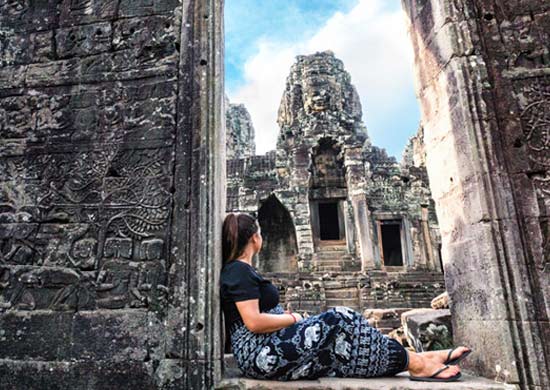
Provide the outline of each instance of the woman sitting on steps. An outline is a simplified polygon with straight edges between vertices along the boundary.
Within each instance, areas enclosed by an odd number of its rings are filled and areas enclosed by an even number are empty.
[[[417,353],[407,351],[401,344],[370,326],[361,314],[347,307],[341,306],[304,319],[297,313],[285,312],[279,302],[278,290],[270,281],[263,278],[252,265],[252,258],[262,248],[262,239],[259,224],[252,215],[230,213],[224,221],[222,235],[223,265],[220,280],[220,291],[226,326],[230,333],[232,349],[239,367],[245,377],[278,380],[314,379],[325,376],[362,378],[393,375],[408,370],[411,380],[442,382],[456,381],[461,375],[457,363],[471,352],[467,347],[459,347],[452,350]]]

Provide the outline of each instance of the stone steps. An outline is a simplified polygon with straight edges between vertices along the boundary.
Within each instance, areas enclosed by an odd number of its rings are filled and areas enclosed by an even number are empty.
[[[355,287],[349,287],[351,288],[331,289],[325,289],[325,296],[327,305],[327,309],[331,307],[340,306],[346,306],[351,308],[357,311],[360,311],[360,305],[359,290]]]
[[[331,272],[335,273],[336,272],[341,272],[342,268],[352,269],[356,267],[354,266],[347,266],[329,265],[321,265],[317,267],[317,272],[325,273],[326,272],[330,273]]]
[[[344,245],[322,245],[317,249],[318,253],[325,252],[338,251],[342,251],[346,252],[347,250],[346,246]]]
[[[347,288],[343,289],[325,289],[325,295],[327,299],[330,298],[353,298],[357,299],[358,297],[358,289],[356,288]]]
[[[316,254],[316,261],[315,263],[317,272],[341,272],[344,270],[360,271],[362,265],[358,264],[354,264],[352,256],[347,251],[346,246],[323,246]]]
[[[355,300],[335,300],[337,301],[329,302],[327,300],[327,307],[326,305],[327,310],[334,307],[341,306],[345,306],[355,311],[360,312],[361,312],[361,308],[357,305],[357,301]]]
[[[354,263],[350,260],[352,259],[320,259],[316,261],[318,265],[339,265],[352,264]]]
[[[345,256],[349,256],[351,257],[347,252],[346,250],[339,250],[337,251],[325,251],[317,252],[317,256],[320,257],[328,257]]]

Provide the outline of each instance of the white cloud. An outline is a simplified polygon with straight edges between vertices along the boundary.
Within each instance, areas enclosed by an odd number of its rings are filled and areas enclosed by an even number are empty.
[[[259,51],[245,63],[245,84],[238,90],[229,92],[230,101],[237,103],[244,103],[251,115],[256,131],[257,153],[262,154],[275,148],[277,136],[279,130],[276,121],[278,108],[288,74],[296,55],[313,53],[317,51],[332,50],[344,63],[346,70],[351,74],[352,80],[358,91],[362,101],[364,118],[371,138],[376,138],[376,131],[382,131],[370,127],[370,113],[376,113],[377,117],[396,114],[401,106],[407,104],[403,90],[413,89],[412,74],[412,57],[411,46],[406,31],[404,16],[402,10],[392,11],[383,8],[383,0],[362,0],[348,13],[336,13],[310,38],[300,41],[298,37],[287,42],[273,42],[265,39],[259,42]]]

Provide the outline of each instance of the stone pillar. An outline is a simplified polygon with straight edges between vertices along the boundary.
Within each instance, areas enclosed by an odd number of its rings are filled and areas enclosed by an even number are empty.
[[[550,106],[550,59],[548,55],[548,32],[550,28],[550,3],[543,1],[403,0],[416,57],[417,93],[421,103],[427,153],[427,166],[441,230],[446,284],[451,298],[455,343],[468,345],[474,349],[473,356],[465,361],[464,367],[486,376],[520,384],[523,389],[550,388],[550,329],[548,321],[550,293],[548,273],[549,243],[550,175],[548,159],[550,148],[547,140]]]
[[[406,216],[403,216],[402,222],[401,233],[402,249],[403,265],[408,268],[413,268],[414,264],[414,256],[411,235],[412,228],[411,227],[411,223]]]
[[[424,243],[423,248],[425,252],[427,267],[430,270],[439,270],[440,266],[436,263],[429,226],[428,213],[429,211],[427,207],[422,207],[421,212],[421,225],[422,235]]]
[[[172,237],[173,243],[171,252],[175,277],[172,284],[174,291],[173,305],[169,307],[167,354],[178,358],[177,366],[182,368],[181,374],[172,367],[172,388],[211,388],[221,380],[223,355],[220,324],[221,316],[219,297],[219,276],[221,269],[221,226],[223,219],[226,195],[225,186],[226,167],[225,146],[225,118],[223,106],[224,84],[223,47],[223,0],[185,0],[182,5],[183,21],[181,40],[180,73],[178,117],[176,140],[175,193],[175,206],[172,227]]]
[[[351,194],[350,196],[353,213],[353,218],[355,225],[356,238],[358,245],[359,252],[361,260],[361,269],[364,271],[375,268],[373,247],[370,216],[367,206],[366,198],[364,194],[356,194],[358,195]]]
[[[344,220],[345,230],[346,244],[348,253],[354,253],[356,256],[356,249],[355,245],[356,237],[354,224],[353,211],[351,207],[351,202],[347,200],[342,201],[343,209]]]

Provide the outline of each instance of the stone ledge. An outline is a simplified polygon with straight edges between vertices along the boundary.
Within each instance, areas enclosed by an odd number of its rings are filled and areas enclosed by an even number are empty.
[[[464,374],[458,382],[444,383],[420,382],[409,381],[407,373],[402,373],[394,377],[361,379],[351,378],[343,378],[325,377],[314,380],[300,381],[290,381],[286,382],[280,381],[257,380],[245,378],[226,378],[215,388],[219,390],[243,390],[247,389],[262,390],[276,390],[299,389],[322,390],[435,390],[516,390],[520,388],[514,385],[500,383],[484,378],[476,377]]]

